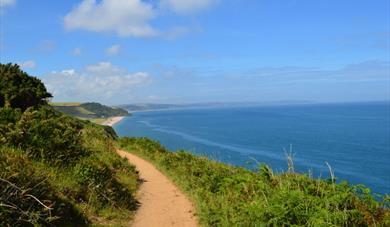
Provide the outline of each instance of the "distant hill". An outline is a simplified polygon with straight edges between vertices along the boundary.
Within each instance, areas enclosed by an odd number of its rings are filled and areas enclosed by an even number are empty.
[[[95,103],[91,102],[92,103],[51,103],[51,104],[55,109],[59,111],[75,117],[90,119],[103,118],[107,118],[117,116],[128,116],[129,114],[127,111],[121,108],[111,107],[103,105],[99,103]]]

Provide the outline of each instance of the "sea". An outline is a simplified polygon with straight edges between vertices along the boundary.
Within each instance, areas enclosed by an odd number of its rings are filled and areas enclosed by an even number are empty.
[[[274,171],[279,173],[287,171],[287,154],[293,157],[295,171],[307,174],[313,177],[329,178],[331,170],[336,177],[338,182],[345,180],[354,185],[363,184],[369,187],[373,193],[383,194],[390,194],[390,102],[372,102],[367,103],[308,104],[302,105],[282,105],[270,106],[252,105],[178,109],[172,110],[160,110],[134,113],[114,126],[119,136],[140,137],[148,137],[158,141],[172,151],[185,150],[197,155],[207,156],[212,159],[254,170],[262,163],[269,165]]]

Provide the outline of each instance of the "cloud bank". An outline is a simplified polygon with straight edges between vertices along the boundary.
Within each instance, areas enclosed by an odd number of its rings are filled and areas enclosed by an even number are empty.
[[[77,100],[84,101],[97,101],[115,103],[114,98],[119,97],[126,99],[131,100],[135,89],[151,83],[151,79],[148,73],[144,72],[129,72],[125,69],[113,65],[109,62],[101,62],[96,64],[87,66],[81,70],[69,69],[63,70],[58,72],[54,71],[43,77],[43,81],[47,85],[48,89],[54,96],[57,101]]]

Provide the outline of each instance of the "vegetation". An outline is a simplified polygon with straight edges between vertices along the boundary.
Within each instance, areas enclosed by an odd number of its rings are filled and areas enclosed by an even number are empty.
[[[318,179],[313,179],[303,174],[298,174],[293,171],[293,161],[289,160],[289,172],[281,174],[276,174],[266,165],[262,165],[257,172],[212,161],[204,157],[198,157],[183,151],[174,153],[168,151],[158,143],[145,138],[121,138],[120,146],[145,158],[152,162],[175,181],[179,186],[191,196],[197,207],[198,215],[202,224],[206,226],[390,226],[390,217],[389,210],[390,200],[387,195],[379,202],[370,194],[370,190],[363,186],[350,186],[345,181],[337,185],[333,179],[326,180]]]
[[[121,116],[126,116],[130,114],[125,110],[120,108],[116,108],[110,107],[97,103],[50,103],[55,109],[68,115],[73,116],[80,118],[94,121],[99,122],[110,117]]]
[[[5,65],[0,63],[0,74],[1,78],[0,89],[0,107],[6,107],[19,108],[23,110],[30,106],[36,106],[43,105],[47,104],[48,98],[53,97],[47,91],[45,87],[41,81],[35,77],[31,77],[21,70],[18,65],[9,64]]]
[[[96,116],[101,117],[106,117],[123,116],[127,116],[129,113],[125,110],[120,108],[116,108],[108,107],[98,103],[84,103],[80,105],[80,106],[87,110],[92,112],[96,114]]]
[[[47,104],[47,98],[51,96],[39,80],[21,71],[18,66],[10,64],[6,65],[0,64],[0,96],[4,103],[0,108],[0,226],[75,226],[100,225],[120,225],[130,220],[137,205],[134,195],[137,187],[138,177],[134,167],[129,164],[115,153],[115,140],[117,136],[111,127],[96,125],[90,122],[77,119],[60,113]]]

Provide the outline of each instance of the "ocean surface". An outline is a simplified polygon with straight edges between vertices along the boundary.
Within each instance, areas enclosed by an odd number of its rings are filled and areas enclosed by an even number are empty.
[[[150,137],[160,142],[168,148],[173,151],[184,149],[196,154],[204,155],[217,160],[251,169],[258,167],[258,163],[266,163],[278,172],[286,171],[287,167],[286,155],[291,149],[294,156],[295,169],[300,172],[309,173],[314,177],[329,178],[329,171],[326,162],[330,165],[338,180],[347,180],[352,184],[364,184],[372,189],[373,193],[390,194],[390,104],[386,102],[376,103],[320,104],[286,106],[260,106],[208,108],[138,112],[118,123],[114,128],[120,136]]]

